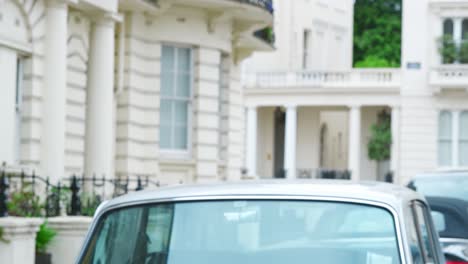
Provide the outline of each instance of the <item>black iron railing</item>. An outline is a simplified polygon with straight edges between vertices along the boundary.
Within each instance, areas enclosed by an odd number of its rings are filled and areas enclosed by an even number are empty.
[[[234,1],[244,3],[257,6],[266,10],[271,13],[275,12],[274,11],[273,5],[273,1],[271,0],[231,0]]]
[[[229,0],[232,1],[248,4],[256,6],[264,9],[271,13],[275,12],[274,11],[273,4],[272,0]],[[159,0],[144,0],[146,1],[157,6],[159,5]]]
[[[159,187],[159,183],[150,180],[149,177],[117,178],[96,177],[72,176],[53,183],[48,179],[35,174],[17,173],[9,173],[3,170],[0,174],[0,217],[4,217],[9,215],[27,217],[47,217],[63,215],[71,215],[75,216],[79,215],[92,216],[99,205],[104,200],[119,196],[134,191],[140,191],[151,187],[155,188]]]

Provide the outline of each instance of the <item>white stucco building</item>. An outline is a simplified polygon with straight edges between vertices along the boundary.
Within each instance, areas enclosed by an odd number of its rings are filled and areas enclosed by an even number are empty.
[[[439,52],[441,36],[445,34],[462,48],[464,32],[468,32],[468,1],[447,1],[441,0],[403,1],[402,69],[353,69],[351,63],[353,1],[344,0],[328,1],[280,1],[276,4],[287,6],[279,9],[275,18],[277,51],[272,54],[255,54],[245,67],[245,102],[248,109],[247,119],[247,161],[249,174],[264,178],[279,177],[284,169],[288,178],[314,176],[315,169],[351,170],[353,179],[369,180],[382,179],[382,173],[379,177],[377,162],[369,160],[367,150],[371,125],[377,122],[378,114],[384,111],[391,115],[393,141],[388,169],[394,173],[395,181],[402,184],[416,174],[437,169],[454,169],[467,167],[468,151],[468,87],[467,68],[460,59],[445,65]],[[292,21],[287,13],[294,9],[297,15]],[[302,17],[302,13],[315,15]]]
[[[270,44],[253,33],[273,24],[272,1],[208,0],[16,0],[0,0],[0,119],[2,123],[0,131],[0,161],[8,166],[27,168],[55,180],[73,174],[124,176],[148,175],[164,184],[241,178],[243,147],[244,116],[239,63],[254,51],[273,50]]]

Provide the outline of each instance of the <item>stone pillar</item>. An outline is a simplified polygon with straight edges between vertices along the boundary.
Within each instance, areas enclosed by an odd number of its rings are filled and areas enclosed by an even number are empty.
[[[6,217],[4,218],[0,218],[0,227],[3,231],[3,238],[5,241],[0,241],[0,261],[9,264],[35,264],[35,246],[36,234],[42,221],[42,219],[30,218]]]
[[[286,174],[286,178],[291,179],[296,179],[296,152],[297,130],[297,106],[287,106],[286,113],[285,136],[285,144],[284,163]]]
[[[91,30],[89,66],[88,75],[87,108],[85,171],[88,176],[95,174],[99,176],[104,175],[108,178],[113,177],[114,171],[113,167],[114,121],[114,41],[114,22],[112,18],[104,15],[93,22]]]
[[[361,111],[360,106],[351,106],[349,114],[349,140],[348,168],[352,174],[352,179],[356,181],[360,180],[360,173],[361,151]]]
[[[80,217],[54,217],[48,219],[48,226],[56,231],[57,233],[53,240],[48,248],[48,252],[52,253],[52,263],[72,263],[77,258],[92,221],[91,217]]]
[[[66,4],[59,0],[48,0],[46,8],[46,26],[47,34],[45,34],[45,51],[43,97],[43,104],[41,146],[41,163],[42,173],[54,182],[65,176],[64,173],[64,164],[66,104],[67,36],[67,24],[68,8]]]
[[[391,162],[390,166],[393,173],[394,182],[397,183],[399,179],[399,163],[400,141],[400,106],[395,106],[392,108],[391,117],[391,131],[392,137],[391,158]]]
[[[246,159],[247,165],[248,175],[252,177],[257,177],[257,140],[258,112],[256,107],[248,107],[247,114],[247,144]]]

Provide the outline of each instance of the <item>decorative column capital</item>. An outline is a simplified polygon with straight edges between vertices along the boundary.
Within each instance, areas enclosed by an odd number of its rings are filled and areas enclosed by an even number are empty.
[[[95,12],[91,17],[91,21],[95,24],[93,25],[102,26],[112,27],[116,24],[114,23],[119,23],[123,21],[123,17],[121,14],[106,12]]]

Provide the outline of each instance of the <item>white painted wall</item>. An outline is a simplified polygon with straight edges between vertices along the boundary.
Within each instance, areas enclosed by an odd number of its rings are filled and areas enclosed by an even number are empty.
[[[17,80],[17,53],[13,50],[0,46],[0,70],[1,80],[0,89],[1,94],[0,99],[0,119],[2,123],[2,129],[0,129],[0,154],[0,164],[4,162],[11,165],[17,163],[16,153],[18,132],[16,130],[16,110],[15,103]]]
[[[296,153],[297,160],[296,165],[298,169],[314,169],[319,168],[320,152],[320,113],[319,108],[305,107],[298,108],[297,135],[297,144]]]
[[[432,170],[437,167],[437,129],[438,111],[428,82],[427,73],[430,69],[431,65],[431,61],[429,49],[432,47],[436,37],[429,34],[432,22],[429,9],[429,0],[422,0],[420,1],[404,1],[403,5],[402,58],[402,63],[403,67],[402,72],[401,102],[402,106],[401,110],[400,161],[400,177],[399,182],[403,184],[407,182],[410,178],[421,172]],[[408,62],[417,62],[421,63],[421,70],[409,69],[405,67]]]
[[[314,70],[349,69],[352,65],[352,45],[353,17],[354,0],[337,0],[333,1],[315,0],[278,0],[273,2],[276,10],[274,26],[275,34],[275,43],[276,51],[272,52],[256,52],[251,58],[246,60],[244,64],[244,71],[248,73],[255,72],[270,71],[298,70],[303,68],[303,54],[304,32],[306,30],[310,31],[310,35],[309,54],[310,52],[309,68]]]
[[[275,157],[274,148],[274,118],[275,108],[271,107],[267,107],[263,108],[258,108],[258,119],[257,142],[257,165],[258,175],[261,177],[270,178],[274,176],[274,172],[273,169]]]
[[[349,132],[348,123],[348,113],[345,111],[335,111],[337,110],[329,111],[325,110],[320,113],[320,127],[322,127],[325,123],[327,127],[327,135],[325,143],[324,160],[323,168],[328,169],[345,170],[348,166],[348,130]],[[318,129],[319,133],[320,133],[320,128]]]

